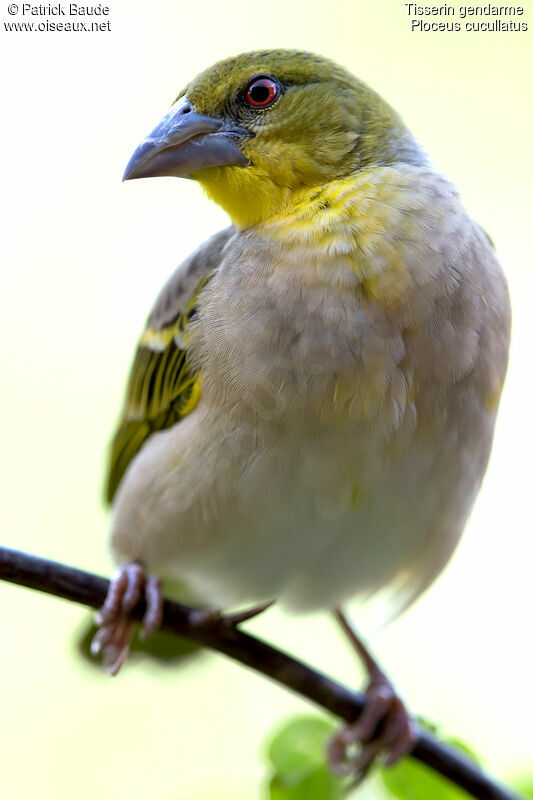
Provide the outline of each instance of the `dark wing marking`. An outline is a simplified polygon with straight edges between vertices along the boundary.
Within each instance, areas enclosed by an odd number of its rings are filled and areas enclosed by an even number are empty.
[[[188,326],[196,311],[197,298],[219,265],[224,246],[235,231],[232,227],[213,236],[175,271],[158,297],[138,346],[130,374],[122,417],[112,442],[105,497],[111,502],[127,468],[146,440],[152,433],[171,427],[196,407],[200,397],[200,379],[197,371],[191,367],[188,358]]]

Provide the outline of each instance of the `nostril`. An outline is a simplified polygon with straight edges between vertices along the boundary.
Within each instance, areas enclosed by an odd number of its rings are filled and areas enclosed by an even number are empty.
[[[186,114],[190,112],[192,110],[190,105],[188,104],[184,106],[181,111],[182,114]]]

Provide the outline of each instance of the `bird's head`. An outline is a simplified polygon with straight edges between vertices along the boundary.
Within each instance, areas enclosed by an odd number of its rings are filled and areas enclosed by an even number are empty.
[[[167,114],[134,153],[125,171],[124,179],[164,175],[194,178],[202,184],[210,196],[227,211],[237,225],[243,227],[262,222],[295,200],[310,187],[318,186],[371,166],[402,161],[422,163],[423,155],[397,113],[372,89],[330,60],[305,52],[286,50],[274,50],[248,53],[219,62],[198,76],[181,92]]]

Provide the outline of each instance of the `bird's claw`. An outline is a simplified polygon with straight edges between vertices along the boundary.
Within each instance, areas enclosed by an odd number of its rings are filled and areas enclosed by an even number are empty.
[[[131,614],[144,595],[146,610],[142,623],[141,634],[142,638],[146,638],[161,626],[163,603],[162,587],[160,579],[155,576],[147,575],[141,564],[131,563],[119,567],[112,576],[104,605],[97,613],[95,618],[99,628],[91,644],[91,652],[95,655],[102,654],[104,666],[114,676],[126,659],[135,627],[135,623],[131,618]]]
[[[199,627],[207,628],[221,626],[228,628],[235,628],[244,622],[257,616],[273,605],[274,601],[269,601],[259,605],[243,611],[230,614],[223,614],[220,610],[214,609],[195,609],[191,614],[190,618],[191,622]]]
[[[366,692],[366,703],[357,722],[343,727],[331,740],[328,747],[328,758],[332,770],[339,774],[354,774],[357,778],[362,779],[377,759],[384,759],[384,766],[393,766],[402,758],[410,753],[417,739],[417,729],[403,702],[386,679],[380,678],[369,685]]]

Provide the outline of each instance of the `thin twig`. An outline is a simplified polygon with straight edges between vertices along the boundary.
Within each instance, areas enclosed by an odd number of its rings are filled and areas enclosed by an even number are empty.
[[[228,656],[283,685],[347,722],[355,722],[365,703],[364,695],[349,689],[287,654],[254,637],[224,623],[203,622],[197,610],[165,600],[162,628],[185,637]],[[0,579],[97,609],[103,604],[109,584],[107,579],[87,572],[14,550],[0,547]],[[462,754],[439,742],[430,734],[422,732],[413,751],[412,757],[428,766],[479,800],[521,800],[512,790],[497,784]],[[144,612],[142,603],[134,611],[134,618],[141,619]]]

